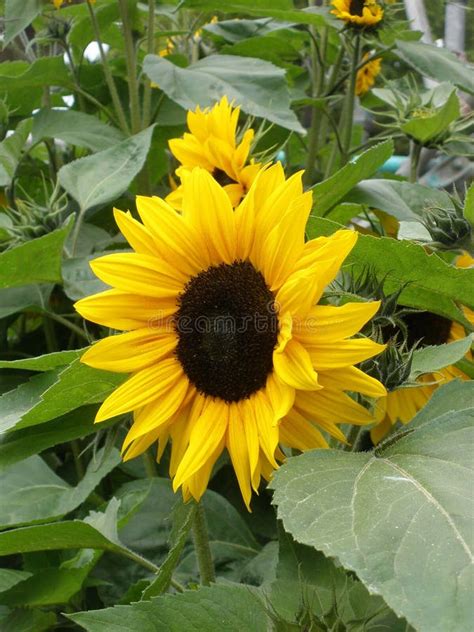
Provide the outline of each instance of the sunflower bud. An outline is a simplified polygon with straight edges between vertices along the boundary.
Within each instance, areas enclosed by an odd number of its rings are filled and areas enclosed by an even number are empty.
[[[462,210],[454,201],[454,208],[428,208],[424,210],[424,219],[423,224],[429,232],[435,245],[441,249],[463,249],[469,246],[472,238],[472,227],[463,215]]]
[[[400,345],[392,338],[387,344],[385,351],[377,357],[367,361],[361,365],[362,370],[380,381],[385,386],[388,391],[392,391],[399,387],[407,382],[411,373],[411,369],[414,349],[408,350],[405,344]]]

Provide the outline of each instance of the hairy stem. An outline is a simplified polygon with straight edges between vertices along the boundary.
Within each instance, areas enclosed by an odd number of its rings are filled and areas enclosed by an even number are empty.
[[[133,40],[133,36],[129,17],[127,0],[119,0],[120,11],[122,20],[124,39],[125,43],[126,61],[129,90],[129,99],[132,133],[135,134],[139,132],[141,128],[141,121],[139,103],[139,85],[137,75],[137,66],[135,45]]]
[[[149,0],[148,5],[147,39],[147,53],[151,55],[154,51],[154,40],[155,18],[155,0]],[[152,93],[151,80],[147,77],[144,89],[143,104],[142,126],[145,128],[149,126],[151,118],[151,101]]]
[[[208,586],[215,581],[215,572],[214,565],[210,548],[207,524],[204,507],[201,503],[198,503],[194,515],[194,520],[192,529],[194,545],[197,558],[201,581],[201,585]]]

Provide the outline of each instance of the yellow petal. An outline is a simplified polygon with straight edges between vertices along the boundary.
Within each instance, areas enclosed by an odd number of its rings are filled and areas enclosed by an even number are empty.
[[[362,424],[367,424],[374,421],[373,415],[364,407],[356,402],[345,393],[328,388],[324,388],[316,393],[310,393],[301,391],[296,394],[295,407],[299,410],[303,412],[305,416],[315,421],[326,429],[326,423],[335,424],[341,423]]]
[[[245,422],[241,417],[239,404],[232,404],[229,409],[229,422],[227,436],[227,447],[237,478],[243,498],[248,510],[250,511],[251,489],[251,478],[249,458],[247,447]]]
[[[288,385],[296,389],[309,390],[313,390],[321,388],[318,383],[318,377],[312,365],[310,357],[308,353],[302,345],[296,340],[292,339],[287,343],[283,352],[274,351],[273,356],[273,362],[274,368],[279,378]]]
[[[213,454],[222,441],[226,432],[228,423],[228,404],[219,400],[209,402],[202,414],[196,421],[191,431],[189,444],[185,453],[178,467],[173,483],[173,488],[175,491],[188,479],[205,465]]]
[[[377,312],[380,306],[380,301],[359,303],[348,303],[340,307],[325,305],[318,305],[312,308],[305,319],[297,322],[294,326],[293,333],[304,346],[309,345],[341,340],[357,333]]]
[[[383,384],[354,366],[350,366],[330,371],[324,371],[319,374],[319,380],[323,388],[327,386],[331,388],[336,389],[358,392],[368,396],[376,398],[385,396],[387,392]]]
[[[111,289],[82,299],[75,303],[74,308],[86,319],[117,330],[131,330],[149,326],[159,328],[166,326],[170,316],[175,313],[177,308],[175,299],[160,299],[133,294],[115,289]]]
[[[177,270],[163,260],[135,253],[118,253],[104,256],[92,261],[90,265],[96,275],[106,283],[123,291],[158,298],[176,298],[182,290],[186,279],[180,276]]]
[[[266,389],[266,393],[274,412],[274,418],[276,422],[285,416],[292,407],[295,399],[295,389],[284,382],[274,372],[267,378]]]
[[[285,418],[280,425],[280,442],[283,444],[301,451],[304,451],[316,448],[327,448],[328,445],[321,432],[302,415],[293,409]]]
[[[260,448],[273,468],[279,467],[275,460],[275,453],[278,443],[278,429],[275,423],[275,415],[267,398],[263,392],[259,390],[250,400],[250,409],[252,416],[256,423],[259,438]]]
[[[184,379],[181,366],[175,358],[163,360],[155,366],[147,368],[137,373],[120,386],[105,400],[97,413],[95,421],[99,422],[117,415],[134,410],[161,396],[173,385]]]
[[[177,339],[171,324],[168,332],[146,328],[141,328],[131,332],[108,337],[97,342],[82,355],[81,362],[93,367],[105,370],[129,373],[137,371],[147,367],[172,353],[176,347]]]
[[[137,253],[144,254],[151,256],[158,256],[158,251],[150,232],[139,222],[134,219],[130,213],[126,213],[114,208],[113,210],[115,220],[121,232],[125,237],[130,245]]]
[[[318,372],[335,369],[357,364],[384,351],[386,345],[379,344],[367,338],[359,338],[325,343],[319,343],[307,348],[312,361],[313,365]]]

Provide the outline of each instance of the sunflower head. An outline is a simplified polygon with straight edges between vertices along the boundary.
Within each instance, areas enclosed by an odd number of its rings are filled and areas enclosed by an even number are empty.
[[[214,107],[201,110],[198,105],[195,111],[188,111],[187,122],[189,130],[183,137],[170,140],[169,145],[171,152],[181,165],[175,173],[183,183],[194,167],[200,167],[212,174],[228,195],[234,207],[238,205],[244,195],[248,190],[262,166],[248,159],[255,132],[251,129],[246,129],[239,141],[238,136],[238,123],[240,108],[232,106],[225,95]],[[183,191],[181,186],[167,196],[167,201],[176,208],[181,208]]]
[[[382,60],[380,57],[366,63],[357,73],[355,91],[357,96],[363,96],[374,86],[376,77],[380,74]],[[370,54],[366,53],[364,56],[363,61],[370,58]]]
[[[249,507],[252,490],[257,491],[261,477],[268,480],[289,447],[299,450],[328,447],[324,433],[345,442],[339,423],[367,424],[373,420],[369,411],[343,391],[353,391],[377,398],[387,392],[379,382],[353,366],[382,351],[384,346],[364,337],[352,338],[379,308],[379,302],[348,303],[343,306],[317,305],[327,284],[333,280],[357,239],[357,233],[347,230],[305,242],[305,226],[312,204],[312,194],[303,192],[300,172],[287,180],[279,163],[259,173],[242,202],[234,210],[225,189],[203,168],[193,169],[183,184],[182,212],[178,212],[160,198],[138,197],[137,206],[142,223],[117,210],[116,221],[135,252],[108,255],[92,261],[92,268],[112,289],[77,302],[76,309],[89,320],[126,332],[95,343],[82,357],[82,361],[96,368],[131,373],[131,377],[104,401],[96,416],[97,422],[131,411],[134,419],[122,448],[126,459],[133,458],[158,441],[158,458],[169,440],[171,444],[170,472],[175,490],[181,487],[185,498],[199,499],[206,489],[215,461],[227,449],[245,502]]]
[[[381,21],[384,15],[384,11],[375,0],[332,0],[332,4],[333,8],[331,13],[348,24],[357,27],[373,27]]]

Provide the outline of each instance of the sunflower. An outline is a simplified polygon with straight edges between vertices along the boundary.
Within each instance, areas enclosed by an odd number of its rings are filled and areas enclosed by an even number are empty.
[[[360,27],[371,27],[376,25],[382,20],[384,12],[382,8],[377,4],[376,0],[333,0],[331,5],[335,8],[330,12],[338,18],[352,25]]]
[[[284,456],[281,445],[301,450],[328,447],[321,430],[342,441],[346,441],[338,423],[368,424],[374,421],[370,412],[343,391],[348,390],[377,398],[387,393],[381,383],[352,366],[382,351],[385,347],[364,337],[350,338],[377,312],[380,302],[349,303],[342,306],[316,305],[328,283],[332,281],[357,240],[357,233],[345,230],[304,243],[304,229],[312,204],[312,192],[303,193],[300,172],[287,180],[279,163],[261,172],[235,212],[225,191],[206,170],[195,168],[184,183],[182,214],[159,198],[137,197],[137,208],[143,224],[116,209],[116,221],[135,252],[109,254],[90,263],[97,276],[114,288],[76,302],[76,309],[85,318],[108,327],[130,331],[101,340],[85,352],[81,360],[92,367],[134,374],[104,401],[97,414],[96,423],[133,410],[133,423],[123,444],[124,459],[133,458],[158,441],[158,459],[171,439],[170,472],[175,490],[181,487],[185,499],[199,499],[206,489],[215,460],[227,448],[245,503],[249,507],[252,488],[257,491],[261,477],[268,479]]]
[[[380,72],[382,60],[380,57],[366,63],[357,73],[356,80],[356,86],[355,91],[357,96],[362,96],[368,92],[373,87],[376,78]],[[370,58],[370,54],[366,53],[362,60],[366,60]]]
[[[373,443],[377,443],[389,433],[397,421],[407,425],[424,406],[438,387],[456,378],[467,380],[468,376],[455,366],[451,365],[433,374],[426,374],[418,377],[419,386],[407,387],[402,387],[389,392],[386,396],[379,399],[376,404],[376,415],[377,425],[371,430],[371,436]],[[464,327],[460,324],[430,312],[416,312],[404,318],[407,329],[409,345],[421,341],[420,346],[437,345],[453,342],[467,336]],[[471,267],[474,263],[474,259],[468,255],[464,255],[455,263],[459,267]],[[474,312],[464,307],[464,313],[467,319],[474,325]],[[466,356],[471,359],[470,352]]]
[[[234,207],[239,204],[243,196],[248,190],[262,166],[248,160],[250,149],[255,133],[251,128],[245,131],[239,143],[237,139],[237,127],[240,111],[239,107],[233,108],[225,96],[213,107],[202,110],[198,107],[187,114],[187,122],[190,133],[185,133],[183,137],[169,140],[169,148],[181,165],[175,172],[182,183],[194,167],[200,167],[211,173],[224,188]],[[182,187],[180,186],[168,195],[166,201],[177,209],[182,209]]]

